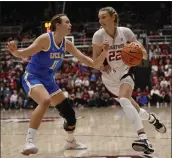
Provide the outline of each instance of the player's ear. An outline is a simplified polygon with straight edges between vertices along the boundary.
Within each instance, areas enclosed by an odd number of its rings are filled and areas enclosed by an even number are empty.
[[[57,22],[56,27],[59,28],[60,26],[59,22],[58,24]]]
[[[115,15],[112,15],[112,21],[115,21]]]

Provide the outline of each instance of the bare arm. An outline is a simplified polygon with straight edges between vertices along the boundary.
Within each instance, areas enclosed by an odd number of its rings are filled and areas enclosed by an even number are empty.
[[[102,52],[102,47],[95,44],[93,44],[93,57],[94,67],[98,69],[103,66],[103,63],[108,52],[109,51],[104,49]]]
[[[135,42],[139,43],[142,49],[143,57],[144,60],[147,60],[148,58],[148,54],[146,50],[142,44],[137,40]]]
[[[39,36],[30,46],[21,50],[17,49],[17,46],[15,42],[14,41],[8,42],[8,50],[15,56],[19,58],[26,58],[33,55],[34,54],[35,54],[44,49],[47,49],[49,46],[48,47],[49,43],[48,45],[49,41],[48,43],[49,40],[47,35],[46,34],[42,34],[44,35]]]
[[[66,39],[66,50],[73,55],[81,62],[87,65],[88,65],[88,66],[93,68],[93,60],[90,58],[82,54],[81,51],[80,51],[74,46],[72,42]]]

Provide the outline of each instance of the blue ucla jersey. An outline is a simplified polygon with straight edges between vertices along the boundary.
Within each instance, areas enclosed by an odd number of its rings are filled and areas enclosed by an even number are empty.
[[[31,59],[26,68],[26,72],[27,71],[32,74],[36,75],[40,77],[49,77],[53,76],[55,72],[59,70],[59,69],[62,65],[65,54],[65,39],[62,40],[60,47],[57,46],[54,39],[52,31],[48,33],[50,40],[50,42],[49,49],[46,51],[43,50],[32,56]]]

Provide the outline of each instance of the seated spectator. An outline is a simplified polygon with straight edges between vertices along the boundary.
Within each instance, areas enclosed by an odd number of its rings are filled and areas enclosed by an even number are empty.
[[[75,89],[72,89],[72,90],[69,96],[70,103],[74,108],[75,104],[75,101],[76,97],[75,93]]]
[[[89,83],[88,77],[84,77],[83,82],[82,80],[82,85],[87,88],[88,87],[90,86],[90,81]]]
[[[168,50],[167,49],[163,49],[161,52],[161,55],[168,55]]]
[[[147,96],[146,96],[144,92],[140,94],[137,98],[137,102],[138,102],[140,106],[148,105],[149,101]]]
[[[161,53],[161,49],[157,43],[155,50],[154,48],[154,51],[156,55],[160,55]]]
[[[150,45],[149,52],[149,61],[151,61],[152,57],[155,56],[154,48],[153,45]]]
[[[132,95],[133,99],[136,100],[137,98],[141,93],[141,89],[139,88],[135,89],[137,90],[133,90]]]
[[[18,94],[18,108],[23,107],[24,103],[24,102],[26,95],[21,87]]]
[[[166,107],[168,103],[169,104],[171,101],[171,97],[169,92],[167,90],[166,92],[162,92],[163,99],[163,103],[164,103]]]
[[[172,69],[170,67],[169,69],[164,71],[165,77],[168,81],[171,77],[172,75]]]
[[[96,74],[94,73],[92,73],[90,77],[91,88],[92,87],[93,89],[96,82],[97,78],[96,80]]]
[[[69,94],[64,87],[63,89],[62,87],[62,90],[66,98],[69,98]]]
[[[168,80],[167,82],[165,78],[163,78],[160,83],[161,88],[165,88],[168,87]]]
[[[87,106],[90,100],[90,96],[88,92],[87,88],[85,88],[83,93],[82,94],[81,101],[82,99],[82,104],[84,107],[88,107]]]
[[[164,77],[165,76],[164,71],[164,66],[162,65],[160,66],[159,66],[157,74],[158,77]]]
[[[91,86],[90,88],[89,86],[88,91],[88,92],[90,96],[91,99],[93,95],[94,93],[94,92]]]
[[[154,104],[160,105],[158,104],[161,103],[163,100],[162,96],[159,90],[156,86],[154,86],[150,93],[151,97],[151,102]]]
[[[151,99],[150,90],[148,86],[146,86],[146,88],[144,90],[144,95],[147,96],[148,101],[149,103]]]
[[[10,97],[10,106],[11,110],[12,108],[16,108],[17,103],[18,99],[17,91],[15,90],[13,90],[13,93]]]
[[[82,82],[81,78],[77,77],[77,79],[75,81],[75,86],[76,88],[80,88],[82,84]]]
[[[82,93],[80,88],[77,88],[75,96],[76,96],[75,101],[75,106],[77,107],[81,105],[82,103],[81,96],[82,98]]]
[[[152,70],[153,70],[157,72],[158,70],[158,65],[152,65]]]

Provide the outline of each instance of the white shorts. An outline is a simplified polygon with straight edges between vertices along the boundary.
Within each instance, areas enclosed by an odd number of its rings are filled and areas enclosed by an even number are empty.
[[[134,88],[134,79],[133,74],[130,74],[128,69],[127,71],[121,72],[120,71],[114,72],[113,71],[108,74],[104,73],[102,75],[102,81],[106,88],[113,94],[115,98],[117,97],[118,99],[120,87],[122,83],[127,83],[131,85],[133,90]]]

